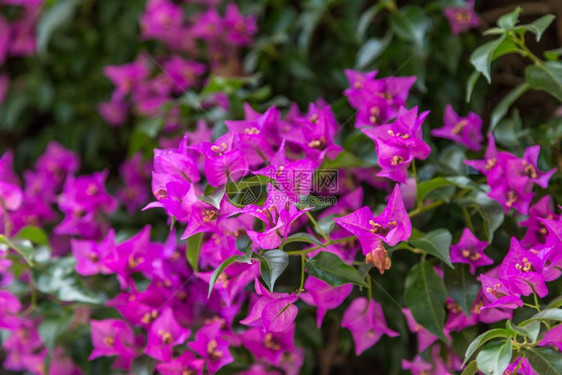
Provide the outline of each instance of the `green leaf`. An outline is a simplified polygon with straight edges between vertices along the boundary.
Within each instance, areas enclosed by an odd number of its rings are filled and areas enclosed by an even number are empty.
[[[520,327],[516,325],[513,325],[508,319],[506,322],[506,330],[510,336],[515,337],[515,336],[530,337],[531,335],[529,331],[528,331],[526,327]],[[538,322],[533,322],[533,324],[537,323]]]
[[[491,83],[491,78],[490,71],[491,67],[492,57],[496,49],[502,43],[505,38],[505,35],[502,35],[501,37],[495,40],[488,42],[484,44],[479,47],[471,54],[470,61],[477,71],[483,74],[489,83]]]
[[[228,258],[222,262],[219,266],[212,274],[209,283],[208,298],[211,294],[218,277],[224,272],[227,267],[236,262],[241,263],[246,263],[251,264],[252,258],[252,251],[251,249],[244,255],[235,255]]]
[[[362,41],[367,30],[369,26],[373,20],[379,12],[381,8],[380,3],[372,6],[363,13],[359,19],[357,26],[356,34],[357,40]]]
[[[557,60],[560,55],[562,55],[562,48],[556,48],[558,49],[549,50],[544,52],[546,59],[551,60]]]
[[[447,230],[442,228],[430,232],[419,238],[411,238],[408,242],[414,246],[444,261],[449,267],[454,268],[450,260],[450,249],[452,238],[452,234]]]
[[[516,100],[528,90],[530,86],[526,81],[516,87],[499,102],[492,112],[491,116],[489,132],[493,131],[496,126],[499,122],[506,114],[510,107]]]
[[[531,366],[538,374],[543,375],[558,375],[562,374],[562,356],[560,353],[548,348],[523,348],[523,352],[528,359]]]
[[[464,176],[458,176],[454,177],[437,177],[430,180],[419,183],[417,189],[417,201],[420,202],[432,191],[443,187],[452,186],[456,186],[462,188],[473,188],[478,187],[471,180]]]
[[[549,308],[551,309],[546,309],[539,312],[534,315],[530,318],[525,320],[518,325],[525,326],[530,323],[534,321],[555,321],[562,322],[562,309],[558,308]]]
[[[492,342],[484,346],[477,356],[476,360],[479,370],[488,375],[502,375],[511,361],[512,353],[511,340],[509,339],[503,342]]]
[[[481,284],[477,282],[475,277],[469,272],[468,265],[464,264],[458,264],[453,271],[449,268],[444,268],[444,279],[449,295],[466,314],[467,316],[471,316],[472,306],[481,288]]]
[[[427,262],[421,262],[412,268],[409,272],[406,278],[405,291],[405,297],[406,303],[416,321],[445,342],[448,342],[443,333],[445,314],[444,306],[447,296],[447,292],[442,279],[434,270],[431,264]]]
[[[203,233],[197,233],[187,238],[186,243],[186,257],[188,262],[196,274],[198,271],[198,265],[203,236]]]
[[[284,271],[287,267],[289,263],[289,257],[284,251],[275,249],[276,250],[267,250],[261,255],[256,254],[255,256],[260,262],[260,267],[262,278],[267,285],[270,291],[274,292],[273,291],[275,283],[278,278]]]
[[[423,43],[424,37],[430,25],[430,23],[423,9],[417,6],[406,6],[395,12],[392,12],[390,18],[392,28],[396,33],[397,35],[406,40],[413,42],[420,47]]]
[[[476,84],[476,83],[481,75],[481,72],[477,71],[473,71],[475,72],[472,72],[467,82],[466,93],[466,97],[465,99],[467,103],[470,102],[470,99],[472,95],[473,90]]]
[[[499,58],[507,54],[517,52],[519,51],[519,48],[513,41],[506,39],[496,48],[492,56],[492,61],[494,61]]]
[[[209,82],[200,95],[205,96],[214,93],[221,92],[231,96],[234,92],[243,86],[250,79],[242,77],[231,77],[215,76],[211,76]]]
[[[340,286],[345,284],[352,283],[361,286],[367,286],[365,280],[361,278],[357,270],[353,267],[347,264],[337,255],[327,252],[321,252],[312,258],[307,260],[306,265],[306,269],[310,275],[322,280],[333,286]]]
[[[82,280],[75,271],[76,259],[69,257],[65,257],[54,260],[41,269],[33,268],[32,273],[35,285],[40,292],[53,295],[62,301],[87,303],[92,304],[100,304],[99,299],[90,292],[85,286]]]
[[[478,372],[478,368],[476,360],[472,361],[471,361],[461,374],[462,375],[473,375],[477,373]]]
[[[156,138],[162,128],[164,124],[163,118],[159,116],[152,118],[143,119],[137,124],[136,129],[141,133],[147,136],[152,139]]]
[[[63,316],[53,317],[49,317],[45,319],[39,324],[38,329],[39,334],[43,342],[47,348],[51,350],[54,348],[57,338],[65,331],[66,331],[72,322],[72,317],[68,313]]]
[[[528,66],[525,71],[526,80],[532,88],[546,91],[562,102],[562,63],[558,61],[547,61],[541,64]]]
[[[36,244],[41,245],[48,245],[48,237],[44,230],[36,226],[25,226],[19,231],[15,237],[22,240],[28,240]]]
[[[547,305],[547,309],[553,309],[562,307],[562,296],[560,296],[556,298]]]
[[[530,24],[520,26],[516,28],[516,32],[520,28],[532,32],[536,37],[536,41],[539,42],[546,29],[547,29],[556,18],[553,14],[548,14],[541,17]]]
[[[516,7],[513,11],[502,16],[498,18],[497,25],[501,28],[505,30],[509,30],[513,29],[513,28],[517,22],[521,11],[521,7]]]
[[[0,244],[2,243],[6,245],[21,255],[29,266],[32,267],[33,265],[33,261],[32,259],[34,252],[30,242],[26,240],[21,241],[17,241],[17,240],[13,242],[11,241],[3,235],[0,235]]]
[[[483,220],[484,232],[486,234],[488,242],[491,242],[495,231],[500,227],[504,220],[505,212],[502,206],[497,202],[489,197],[483,192],[479,192],[472,196],[454,200],[462,206],[472,206],[476,208]]]
[[[212,191],[208,193],[210,194],[201,195],[199,196],[199,200],[211,205],[217,209],[220,209],[220,205],[223,198],[225,194],[225,187],[224,185],[216,188],[211,189]]]
[[[369,165],[362,159],[351,153],[347,151],[340,152],[334,160],[326,158],[322,164],[321,169],[332,169],[349,168],[353,168],[367,166]]]
[[[47,50],[48,44],[54,31],[62,26],[66,22],[72,19],[78,5],[82,3],[82,0],[60,0],[51,7],[43,11],[40,19],[37,25],[37,49],[40,54],[44,54]]]
[[[290,243],[299,242],[308,243],[323,247],[325,248],[325,245],[319,240],[315,237],[311,235],[308,233],[303,232],[299,232],[292,235],[288,237],[286,241],[284,241],[282,247]]]
[[[392,38],[392,33],[388,31],[384,38],[381,39],[377,38],[371,38],[364,43],[357,53],[356,64],[356,69],[361,70],[365,68],[375,61],[386,48],[390,42]]]
[[[493,339],[498,338],[506,338],[509,336],[507,330],[499,328],[496,328],[483,333],[474,339],[467,349],[465,355],[464,363],[463,364],[467,362],[472,356],[480,346]]]

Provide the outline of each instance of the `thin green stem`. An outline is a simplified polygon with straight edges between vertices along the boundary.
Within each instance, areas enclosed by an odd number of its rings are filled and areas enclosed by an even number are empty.
[[[412,160],[411,166],[412,168],[412,174],[415,181],[416,188],[416,192],[418,188],[418,182],[417,171],[416,167],[415,160]],[[422,201],[417,199],[417,196],[416,198],[416,209],[420,209],[421,208],[423,203]]]
[[[353,236],[350,236],[339,239],[326,241],[322,246],[318,245],[308,249],[292,251],[289,251],[285,252],[289,255],[297,256],[309,254],[308,253],[330,245],[341,243],[344,243],[355,239],[357,237]]]
[[[412,217],[422,213],[433,209],[445,204],[445,202],[443,201],[437,201],[425,206],[419,207],[409,213],[409,217]]]
[[[531,60],[537,65],[540,65],[544,62],[540,59],[533,53],[527,47],[523,38],[518,36],[514,33],[509,33],[510,37],[513,42],[520,48],[523,56],[527,57]]]
[[[301,277],[299,289],[297,295],[300,295],[304,289],[305,271],[305,266],[306,254],[301,254]]]
[[[314,226],[319,234],[323,237],[326,242],[330,241],[330,239],[329,237],[321,228],[317,222],[314,218],[310,211],[306,211],[306,214],[311,222]]]
[[[470,215],[466,206],[462,206],[463,216],[466,224],[472,233],[474,233],[474,229],[472,221]]]

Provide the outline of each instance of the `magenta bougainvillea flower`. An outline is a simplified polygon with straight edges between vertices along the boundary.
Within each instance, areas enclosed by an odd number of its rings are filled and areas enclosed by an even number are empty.
[[[519,158],[511,153],[503,151],[498,153],[492,134],[490,134],[484,160],[469,160],[465,161],[466,164],[475,168],[483,174],[487,176],[491,190],[487,195],[500,203],[505,208],[506,214],[512,207],[522,213],[527,216],[530,203],[534,197],[533,188],[535,184],[545,188],[548,186],[548,181],[556,169],[545,172],[540,171],[537,166],[537,161],[540,150],[539,146],[530,147],[526,149],[523,158]]]
[[[520,294],[512,292],[504,283],[502,280],[482,274],[478,276],[482,284],[482,290],[485,298],[489,303],[483,306],[481,309],[497,308],[512,309],[523,306],[523,302],[520,297]]]
[[[5,210],[14,211],[20,208],[23,203],[23,192],[19,184],[19,180],[12,170],[13,156],[12,152],[9,151],[4,153],[0,159],[0,200]]]
[[[400,242],[408,239],[411,235],[412,229],[410,220],[408,214],[405,209],[398,185],[396,185],[385,209],[377,217],[373,216],[371,209],[366,206],[346,216],[339,218],[335,218],[334,221],[357,237],[362,247],[364,255],[372,253],[384,243],[394,246]]]
[[[530,365],[529,360],[523,357],[518,357],[508,366],[504,372],[504,374],[509,375],[540,375],[535,371],[534,371]]]
[[[388,328],[386,322],[381,305],[373,300],[367,300],[367,298],[360,297],[355,299],[344,313],[342,323],[342,327],[349,329],[351,331],[355,345],[355,354],[359,355],[379,341],[382,336],[386,335],[394,338],[400,334]]]
[[[517,293],[527,296],[535,292],[541,298],[547,295],[548,291],[542,273],[544,261],[533,252],[522,248],[517,239],[513,237],[511,240],[510,249],[501,264],[500,271],[500,277],[511,291]]]
[[[483,266],[490,265],[494,263],[491,258],[484,254],[484,250],[489,244],[485,241],[481,241],[467,228],[465,228],[459,241],[456,245],[451,245],[451,262],[456,263],[465,263],[470,265],[470,270],[472,274],[475,274],[476,268]]]
[[[415,107],[408,111],[404,110],[399,113],[397,118],[393,123],[375,127],[362,129],[364,133],[376,143],[378,163],[381,169],[377,176],[386,177],[401,183],[406,183],[407,175],[407,168],[414,159],[424,160],[428,157],[431,151],[429,146],[422,139],[421,125],[430,112],[424,112],[417,115],[418,109]]]
[[[205,359],[207,368],[210,373],[214,373],[224,366],[235,361],[229,350],[229,343],[224,339],[224,335],[221,331],[222,322],[212,322],[199,329],[195,336],[195,340],[187,345],[200,356]]]
[[[262,286],[260,282],[256,280],[255,283],[256,289],[256,293],[259,297],[254,302],[247,317],[239,322],[245,325],[256,327],[261,327],[266,332],[283,332],[289,330],[293,325],[295,319],[298,313],[298,309],[294,304],[298,299],[297,295],[285,293],[274,293],[270,292]]]
[[[161,364],[156,365],[156,369],[163,375],[177,375],[186,373],[192,375],[203,375],[203,368],[205,361],[202,359],[198,359],[195,354],[190,351],[186,351],[174,359],[160,363]]]
[[[145,350],[146,354],[156,359],[163,361],[170,361],[172,358],[172,351],[174,346],[182,344],[190,337],[191,331],[181,326],[175,319],[171,308],[167,307],[160,313],[158,317],[151,325],[147,337],[147,346]]]
[[[207,180],[211,186],[217,187],[224,184],[229,180],[236,181],[248,172],[248,163],[240,147],[240,141],[239,137],[236,133],[230,132],[219,138],[213,143],[205,142],[197,146],[189,146],[193,149],[202,153],[205,159],[205,165],[204,169]]]
[[[112,270],[107,267],[106,262],[111,254],[112,256],[115,249],[115,232],[111,229],[107,234],[104,240],[99,243],[93,240],[79,240],[73,239],[71,242],[72,254],[77,261],[76,266],[77,273],[81,275],[88,276],[101,273],[102,274],[111,274]]]
[[[311,276],[309,276],[304,285],[306,292],[301,294],[300,298],[308,304],[317,307],[317,326],[320,328],[327,310],[336,308],[341,305],[351,292],[353,288],[353,284],[348,284],[337,287],[333,287],[324,281]]]
[[[558,351],[562,351],[562,325],[559,324],[551,329],[547,332],[539,343],[539,346],[551,346],[558,349]]]
[[[107,319],[103,320],[91,320],[92,334],[92,343],[94,348],[89,357],[90,360],[103,356],[118,356],[130,362],[136,356],[135,349],[135,339],[133,330],[126,322],[116,319]]]
[[[528,227],[525,235],[521,240],[521,244],[525,246],[529,245],[530,246],[541,243],[545,243],[549,232],[542,219],[559,220],[560,216],[554,212],[554,206],[552,196],[546,195],[529,208],[529,219],[520,222],[521,226]]]
[[[443,120],[444,126],[440,128],[432,130],[431,134],[434,136],[449,139],[464,145],[469,149],[473,151],[477,151],[481,149],[483,140],[482,131],[482,119],[475,112],[470,112],[467,117],[461,117],[456,113],[451,105],[447,105],[445,109]]]
[[[273,249],[279,247],[283,239],[286,239],[291,229],[291,224],[297,220],[302,215],[306,213],[310,208],[299,210],[295,207],[291,199],[283,192],[275,188],[270,183],[268,186],[268,196],[263,206],[261,207],[251,204],[246,206],[242,209],[236,212],[239,213],[252,216],[264,222],[266,229],[262,232],[248,230],[247,233],[251,240],[259,247],[265,249]]]
[[[244,346],[248,348],[255,357],[260,360],[266,360],[276,366],[280,366],[284,358],[291,354],[295,347],[294,342],[294,325],[287,331],[278,333],[270,332],[264,332],[263,329],[257,328],[251,328],[241,334],[241,339]]]
[[[13,329],[19,325],[19,319],[17,315],[20,311],[22,306],[19,299],[11,293],[4,290],[0,290],[0,328],[7,329]]]
[[[375,79],[377,71],[366,73],[351,70],[347,69],[345,73],[350,84],[351,88],[345,90],[344,94],[348,99],[350,105],[358,111],[355,125],[356,127],[380,125],[386,123],[397,115],[400,109],[405,106],[409,91],[416,80],[416,77],[388,77],[380,79]]]
[[[401,364],[403,370],[409,370],[412,375],[423,375],[431,373],[433,368],[432,364],[424,361],[420,355],[416,355],[412,361],[410,361],[403,359]]]
[[[458,34],[463,33],[471,29],[479,26],[480,22],[478,16],[474,10],[474,0],[466,0],[466,4],[462,6],[457,6],[445,8],[443,11],[443,13],[449,22],[451,29],[454,34]]]
[[[417,335],[418,349],[420,353],[424,351],[434,343],[438,340],[438,337],[430,332],[422,326],[416,322],[410,310],[408,309],[402,309],[402,312],[406,318],[409,330]]]

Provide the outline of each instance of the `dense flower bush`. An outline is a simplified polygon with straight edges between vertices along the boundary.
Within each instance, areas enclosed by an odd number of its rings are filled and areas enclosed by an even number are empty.
[[[549,14],[527,20],[519,7],[499,17],[495,26],[486,28],[474,1],[421,1],[403,6],[391,0],[375,2],[307,1],[303,5],[280,1],[133,1],[129,4],[93,0],[29,1],[3,0],[0,7],[0,127],[7,135],[0,160],[0,327],[4,369],[34,374],[284,374],[352,372],[391,374],[562,374],[562,208],[561,138],[562,66],[560,49],[532,52],[559,20]],[[495,90],[486,86],[501,76],[497,65],[514,57],[516,87],[503,95],[488,114],[484,104]],[[540,117],[517,110],[519,101],[530,91],[543,99]],[[479,27],[490,40],[480,40]]]

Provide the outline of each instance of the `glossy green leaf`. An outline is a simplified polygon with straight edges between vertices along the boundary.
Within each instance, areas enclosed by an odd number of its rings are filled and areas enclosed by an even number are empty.
[[[62,0],[57,2],[52,6],[45,10],[38,22],[37,27],[37,49],[40,54],[44,54],[47,50],[48,44],[55,30],[61,27],[65,23],[72,19],[77,7],[84,1],[82,0]]]
[[[411,238],[408,242],[412,245],[444,261],[449,267],[454,268],[450,260],[450,248],[452,239],[452,235],[448,230],[440,228],[440,229],[435,230],[428,233],[419,238]]]
[[[188,262],[196,274],[198,271],[198,266],[201,247],[202,245],[203,233],[197,233],[187,238],[186,243],[186,257]]]
[[[36,244],[41,245],[48,245],[49,241],[47,235],[43,229],[36,226],[25,226],[17,233],[16,238],[23,240],[28,240]]]
[[[489,83],[491,83],[491,76],[490,71],[491,67],[492,57],[496,49],[502,43],[506,36],[502,35],[501,37],[495,40],[486,43],[477,48],[471,55],[470,60],[471,63],[477,71],[483,74]]]
[[[447,292],[442,279],[434,270],[432,265],[427,262],[421,262],[413,267],[409,272],[406,278],[405,291],[405,297],[406,303],[416,321],[443,341],[447,342],[443,332],[445,316],[445,311],[444,307],[447,296]]]
[[[253,256],[260,261],[260,265],[261,275],[269,290],[273,292],[275,283],[278,278],[284,271],[287,267],[289,263],[289,257],[284,251],[275,249],[276,250],[267,250],[261,255],[257,255]]]
[[[529,24],[519,26],[515,28],[516,32],[519,28],[531,32],[535,35],[537,43],[541,40],[542,36],[546,30],[552,23],[556,18],[553,14],[548,14],[543,16]]]
[[[447,289],[449,295],[466,314],[467,316],[471,316],[473,304],[481,289],[481,284],[476,280],[475,276],[470,273],[468,265],[464,264],[457,264],[454,270],[448,268],[444,268],[444,278]]]
[[[519,18],[520,12],[521,14],[521,8],[517,6],[514,10],[506,14],[505,14],[498,18],[497,25],[501,28],[505,30],[509,30],[513,28],[516,24]]]
[[[3,235],[0,235],[0,244],[5,244],[9,248],[15,251],[22,256],[29,266],[33,266],[33,261],[32,259],[34,252],[30,242],[27,240],[17,240],[11,241]]]
[[[83,282],[79,277],[75,270],[76,259],[70,257],[66,257],[54,260],[40,269],[36,268],[32,268],[32,275],[36,286],[39,291],[46,294],[50,294],[62,301],[87,303],[92,304],[100,304],[99,299],[90,292],[85,286]]]
[[[534,321],[555,321],[562,322],[562,308],[550,308],[541,311],[532,316],[531,318],[527,319],[520,323],[520,326],[525,326],[530,323]]]
[[[473,375],[477,373],[478,372],[478,368],[476,360],[472,361],[466,366],[466,367],[461,374],[462,375]]]
[[[466,91],[466,95],[465,99],[467,103],[470,102],[471,97],[475,86],[478,80],[481,75],[481,72],[476,70],[477,71],[472,72],[468,80],[467,81]]]
[[[212,274],[209,282],[208,297],[211,295],[214,286],[218,278],[226,269],[229,266],[236,262],[241,263],[246,263],[251,264],[252,260],[252,251],[251,249],[244,255],[235,255],[228,258],[221,263],[215,270]]]
[[[503,341],[487,343],[478,354],[476,359],[479,370],[483,372],[486,375],[502,375],[511,361],[512,353],[511,339]]]
[[[392,33],[387,33],[384,38],[380,39],[376,38],[371,38],[366,41],[357,53],[356,64],[356,68],[360,70],[364,69],[374,62],[387,47],[392,38]]]
[[[361,278],[357,270],[353,267],[346,264],[338,255],[323,251],[306,261],[306,269],[309,274],[317,278],[325,281],[332,286],[339,286],[351,283],[361,286],[366,286],[365,279]]]
[[[299,232],[287,237],[287,240],[283,242],[283,247],[288,244],[297,242],[308,243],[323,247],[325,247],[323,243],[315,237],[305,232]]]
[[[464,364],[468,361],[480,346],[493,339],[498,338],[506,338],[509,336],[507,330],[499,328],[495,328],[483,333],[476,338],[472,342],[467,349],[465,355]]]
[[[562,101],[562,62],[556,61],[547,61],[538,65],[532,65],[527,67],[525,71],[526,80],[532,88],[546,91],[560,101]]]
[[[38,332],[43,342],[47,348],[51,350],[54,348],[56,341],[64,331],[66,331],[72,322],[72,316],[66,314],[56,317],[48,317],[41,322],[38,327]]]
[[[429,22],[423,9],[417,6],[408,6],[402,8],[398,11],[391,13],[390,19],[392,28],[396,33],[397,35],[406,40],[413,42],[420,47],[423,43],[423,40],[429,26]]]
[[[558,375],[562,374],[562,357],[561,353],[548,348],[536,348],[523,348],[523,352],[528,359],[531,366],[538,374],[543,375]]]
[[[514,88],[510,93],[505,96],[502,99],[493,110],[491,115],[489,131],[493,131],[496,126],[499,122],[506,114],[509,109],[514,102],[530,88],[529,83],[525,82]]]
[[[217,209],[220,209],[220,205],[223,198],[225,194],[225,187],[224,185],[219,187],[211,189],[212,191],[208,193],[210,194],[201,195],[199,196],[199,200],[211,205]]]

